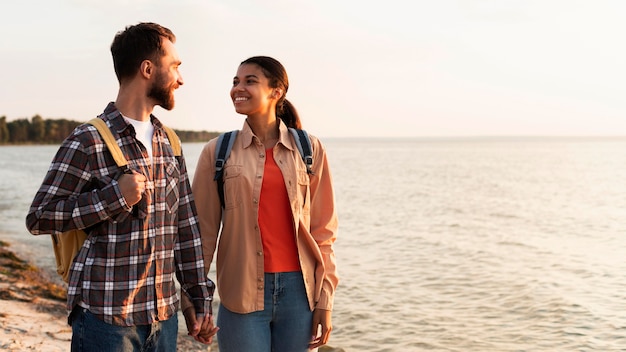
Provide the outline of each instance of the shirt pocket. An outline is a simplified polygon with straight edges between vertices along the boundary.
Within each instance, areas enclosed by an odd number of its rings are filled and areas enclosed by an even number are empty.
[[[179,205],[179,189],[180,171],[176,163],[168,163],[165,170],[166,174],[165,187],[165,198],[166,208],[169,213],[177,213]]]
[[[242,196],[241,195],[241,191],[244,185],[240,182],[244,182],[242,174],[242,166],[238,165],[226,165],[224,168],[223,182],[224,192],[224,206],[225,210],[232,209],[238,207],[241,203]]]
[[[298,191],[298,196],[300,204],[302,204],[302,213],[308,215],[310,212],[310,178],[308,173],[304,170],[297,170],[297,180],[299,192]]]

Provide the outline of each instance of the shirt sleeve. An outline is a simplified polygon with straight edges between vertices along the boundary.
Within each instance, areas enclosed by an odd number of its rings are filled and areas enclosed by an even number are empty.
[[[178,224],[178,241],[175,247],[175,254],[178,265],[177,275],[182,289],[193,305],[197,315],[212,314],[212,301],[215,286],[211,280],[206,276],[202,250],[202,243],[200,235],[197,213],[185,164],[184,157],[179,157],[180,173],[181,174],[179,188],[180,202],[178,212],[179,219]],[[187,303],[183,298],[183,311],[186,307]]]
[[[332,310],[335,291],[339,281],[334,250],[333,245],[337,238],[338,220],[335,205],[335,199],[332,178],[326,153],[324,147],[317,138],[311,137],[314,152],[313,175],[311,175],[311,202],[310,231],[320,250],[324,266],[324,274],[321,293],[319,299],[316,304],[316,308]]]
[[[120,191],[115,175],[96,179],[91,172],[93,163],[98,157],[94,142],[95,127],[92,132],[79,127],[63,142],[53,159],[41,185],[34,198],[26,218],[26,227],[33,235],[50,234],[56,234],[75,229],[83,229],[94,225],[110,217],[123,212],[130,212],[132,208],[126,203]],[[91,140],[90,146],[86,148],[86,140]]]

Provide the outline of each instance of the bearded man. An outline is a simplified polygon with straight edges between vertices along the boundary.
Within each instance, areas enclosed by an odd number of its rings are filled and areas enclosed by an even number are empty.
[[[177,314],[179,302],[175,278],[179,281],[183,292],[193,303],[196,315],[186,317],[189,334],[204,343],[210,343],[217,328],[213,326],[211,306],[214,284],[205,277],[199,228],[184,157],[175,155],[172,144],[181,142],[170,140],[161,123],[152,113],[156,104],[170,111],[174,106],[174,91],[184,83],[179,68],[181,61],[174,45],[176,36],[168,29],[155,23],[138,23],[117,33],[111,46],[115,72],[119,82],[118,96],[98,117],[106,123],[128,162],[129,169],[121,171],[95,127],[90,124],[79,125],[62,143],[33,201],[26,219],[27,228],[34,235],[50,234],[62,236],[64,232],[74,229],[84,230],[88,236],[70,267],[67,299],[68,321],[72,328],[71,351],[176,351],[178,328]]]

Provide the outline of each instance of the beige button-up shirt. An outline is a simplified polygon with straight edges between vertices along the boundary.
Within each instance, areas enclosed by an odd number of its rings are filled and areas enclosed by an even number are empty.
[[[248,124],[244,123],[242,130],[238,134],[224,169],[225,208],[221,207],[216,184],[214,180],[216,139],[209,141],[202,151],[196,168],[192,189],[199,217],[204,259],[207,272],[217,247],[217,287],[222,304],[232,312],[247,313],[264,309],[264,256],[258,220],[258,209],[265,162],[265,148],[253,133]],[[315,308],[332,310],[334,294],[338,281],[333,244],[336,239],[338,225],[332,181],[325,149],[317,138],[310,136],[313,152],[313,175],[309,175],[298,151],[296,144],[285,125],[281,120],[279,140],[273,150],[275,160],[283,175],[292,211],[299,258],[311,311]]]

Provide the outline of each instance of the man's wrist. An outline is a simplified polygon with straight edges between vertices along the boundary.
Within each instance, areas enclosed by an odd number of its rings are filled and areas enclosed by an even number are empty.
[[[199,299],[192,299],[192,304],[196,312],[196,314],[207,314],[212,315],[212,305],[213,297],[211,296],[205,299],[197,298]]]

